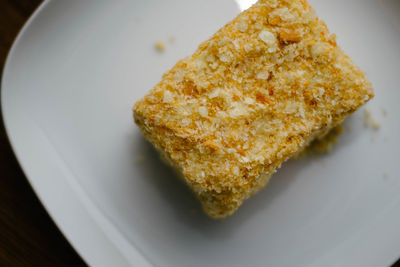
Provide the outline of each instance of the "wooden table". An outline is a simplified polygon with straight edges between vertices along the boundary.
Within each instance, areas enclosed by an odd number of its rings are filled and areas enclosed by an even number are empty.
[[[2,120],[0,126],[0,232],[0,266],[85,266],[85,264],[69,244],[53,222],[37,198],[21,170],[8,142]],[[7,53],[16,35],[24,23],[37,6],[43,1],[40,0],[0,0],[0,73],[1,73]]]
[[[1,175],[0,184],[0,266],[86,266],[83,261],[70,245],[55,225],[37,198],[20,168],[8,142],[3,123],[1,120],[0,125],[0,171]],[[6,56],[18,31],[42,0],[0,0],[0,72],[1,74]],[[393,266],[400,266],[400,259]]]

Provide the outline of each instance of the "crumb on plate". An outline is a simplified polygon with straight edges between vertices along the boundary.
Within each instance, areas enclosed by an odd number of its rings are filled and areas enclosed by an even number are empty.
[[[156,49],[161,52],[162,52],[164,51],[166,47],[165,43],[161,41],[157,41],[155,44]]]
[[[367,108],[365,108],[364,111],[364,125],[367,127],[371,127],[376,130],[378,130],[380,127],[380,122],[372,119],[372,115],[370,110]]]

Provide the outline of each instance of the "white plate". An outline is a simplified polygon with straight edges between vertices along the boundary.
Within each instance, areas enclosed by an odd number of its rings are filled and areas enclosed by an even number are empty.
[[[400,163],[398,158],[400,129],[400,92],[398,85],[400,62],[400,2],[395,0],[312,1],[319,15],[337,35],[341,46],[368,74],[376,89],[376,97],[368,104],[373,116],[383,124],[379,131],[363,127],[363,112],[359,111],[346,122],[352,129],[346,131],[332,153],[323,157],[289,162],[275,175],[267,188],[246,202],[234,216],[220,222],[205,217],[191,194],[160,161],[150,145],[145,142],[132,122],[131,105],[146,93],[177,60],[193,52],[197,45],[239,12],[234,0],[112,1],[84,1],[47,1],[31,18],[17,39],[7,60],[2,83],[2,105],[4,119],[11,143],[24,171],[44,205],[64,234],[86,261],[93,266],[157,265],[162,266],[383,266],[393,263],[400,254]],[[153,44],[158,40],[164,41],[167,47],[164,53],[157,52]],[[382,112],[383,106],[388,111],[386,118]]]

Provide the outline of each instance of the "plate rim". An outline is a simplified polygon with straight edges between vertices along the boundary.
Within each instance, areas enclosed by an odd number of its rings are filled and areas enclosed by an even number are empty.
[[[83,237],[79,234],[80,230],[73,230],[62,221],[61,216],[65,211],[57,211],[50,206],[47,198],[39,188],[39,186],[31,175],[28,167],[26,166],[24,156],[20,153],[16,139],[14,137],[7,114],[6,102],[7,80],[10,65],[26,32],[28,32],[33,24],[47,7],[52,3],[57,2],[54,0],[44,0],[34,11],[23,25],[14,39],[6,57],[1,77],[0,88],[1,108],[0,110],[5,130],[6,137],[10,145],[12,152],[17,160],[18,164],[30,186],[43,207],[55,225],[67,241],[84,262],[90,266],[110,266],[109,263],[114,263],[119,262],[118,266],[131,266],[132,260],[142,266],[152,266],[149,260],[135,247],[136,252],[129,256],[118,248],[113,240],[110,240],[110,235],[106,233],[106,230],[116,232],[113,225],[100,225],[99,220],[99,214],[94,214],[88,211],[88,205],[99,213],[98,209],[94,203],[84,203],[80,197],[76,187],[69,185],[68,190],[74,197],[77,201],[72,208],[68,209],[69,216],[80,221],[79,226],[86,225],[85,230],[102,237],[100,239],[102,243],[96,243],[96,246],[102,246],[109,249],[101,249],[102,257],[98,257],[97,249],[93,249],[88,242],[83,242]],[[101,260],[105,258],[109,258],[110,262]],[[110,246],[114,248],[114,251],[109,250]],[[85,202],[92,202],[89,198]],[[86,216],[82,217],[82,211]],[[96,227],[91,227],[94,223]],[[103,218],[103,224],[105,223]]]

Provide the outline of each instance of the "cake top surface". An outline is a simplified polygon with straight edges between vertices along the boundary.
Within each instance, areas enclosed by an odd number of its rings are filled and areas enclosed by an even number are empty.
[[[218,192],[250,187],[261,173],[271,172],[301,147],[310,135],[340,122],[345,116],[373,97],[373,89],[363,73],[336,44],[335,35],[330,34],[324,22],[317,18],[314,11],[306,1],[298,0],[283,1],[261,0],[222,28],[208,40],[202,43],[194,54],[178,62],[144,98],[136,103],[134,109],[135,117],[154,145],[164,150],[193,185]]]

